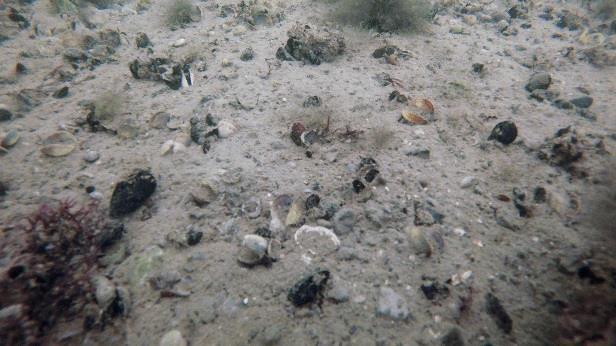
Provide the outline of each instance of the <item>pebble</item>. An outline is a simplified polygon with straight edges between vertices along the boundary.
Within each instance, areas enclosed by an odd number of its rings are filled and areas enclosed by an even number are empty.
[[[0,104],[0,122],[11,120],[13,116],[12,114],[4,105]]]
[[[545,72],[540,72],[531,76],[531,77],[528,83],[525,88],[530,92],[531,92],[537,89],[548,89],[552,81],[550,74],[549,74]]]
[[[172,330],[168,332],[162,337],[162,338],[160,342],[160,346],[187,346],[187,342],[182,335],[180,331],[176,330]]]
[[[95,288],[95,295],[97,303],[101,309],[106,310],[116,296],[116,288],[114,284],[110,280],[103,276],[98,276],[93,279],[93,281]]]
[[[245,61],[249,61],[253,59],[254,59],[254,52],[252,48],[250,46],[243,51],[242,52],[240,56],[240,60]]]
[[[518,133],[515,123],[508,121],[504,121],[495,125],[488,139],[489,140],[496,140],[501,143],[505,145],[511,144],[516,138]]]
[[[382,287],[379,294],[377,310],[377,315],[387,317],[396,320],[404,320],[408,319],[410,315],[408,307],[406,300],[392,289],[387,287]]]
[[[294,305],[299,307],[316,302],[319,298],[325,288],[330,277],[330,271],[322,269],[318,269],[313,273],[308,275],[299,280],[289,291],[287,297]]]
[[[476,184],[477,183],[477,179],[473,176],[467,176],[463,178],[460,183],[461,188],[465,189],[470,187]]]
[[[512,331],[513,323],[509,315],[501,304],[498,298],[491,293],[487,293],[485,297],[486,303],[486,310],[490,317],[495,321],[497,326],[504,332],[508,334]]]
[[[355,213],[352,209],[348,208],[342,208],[336,212],[333,218],[334,232],[335,230],[336,235],[345,235],[353,231],[354,227],[356,223],[356,217]]]
[[[157,186],[157,182],[153,175],[148,170],[138,170],[125,180],[117,183],[112,194],[110,204],[110,215],[113,217],[117,217],[125,215],[135,211],[153,194]]]
[[[441,340],[441,345],[446,346],[463,346],[465,345],[464,340],[459,329],[457,328],[453,328],[447,332],[443,337]]]
[[[67,86],[65,86],[55,91],[52,96],[57,99],[66,98],[64,97],[68,96],[69,91],[69,87]]]
[[[589,108],[593,103],[593,98],[588,96],[582,96],[570,100],[569,102],[577,107],[582,108]]]
[[[182,38],[181,38],[177,40],[177,41],[172,44],[173,47],[177,48],[185,46],[187,43],[186,39]]]

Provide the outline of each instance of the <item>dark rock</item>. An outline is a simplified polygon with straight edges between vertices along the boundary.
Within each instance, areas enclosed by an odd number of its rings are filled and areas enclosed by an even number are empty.
[[[199,243],[201,240],[203,236],[203,232],[201,231],[195,231],[194,229],[190,228],[187,233],[186,236],[186,241],[189,246],[193,246]]]
[[[352,186],[355,193],[359,193],[365,189],[365,185],[359,180],[357,179],[352,182]]]
[[[85,190],[87,194],[88,193],[89,194],[95,191],[95,186],[87,186]]]
[[[510,8],[507,12],[509,16],[513,19],[520,18],[525,18],[528,10],[519,5],[514,5],[514,6]]]
[[[316,142],[317,141],[319,136],[317,132],[315,130],[311,130],[309,131],[304,131],[300,137],[301,141],[305,146],[309,146]]]
[[[11,112],[7,109],[1,106],[0,107],[0,122],[7,121],[11,120],[13,116]]]
[[[436,282],[428,282],[430,283],[422,284],[420,288],[428,300],[433,300],[437,298],[445,298],[449,296],[449,289],[445,286],[441,285]]]
[[[487,140],[496,140],[501,143],[505,145],[511,144],[515,140],[517,136],[517,127],[513,122],[509,121],[504,121],[497,124],[493,129]]]
[[[110,203],[110,215],[113,217],[119,217],[135,211],[153,194],[156,188],[157,184],[156,180],[150,172],[145,170],[139,170],[126,179],[117,183],[113,192]]]
[[[547,199],[547,192],[545,188],[541,187],[536,187],[534,190],[534,198],[533,198],[535,203],[545,203]]]
[[[408,99],[407,96],[404,95],[399,92],[400,91],[395,90],[390,93],[389,97],[388,97],[390,101],[396,100],[398,102],[403,103],[407,103]]]
[[[15,72],[18,74],[26,74],[28,71],[27,67],[23,64],[21,63],[17,63],[15,67]]]
[[[240,60],[245,61],[249,61],[254,59],[254,51],[250,46],[243,51],[242,52],[240,56]]]
[[[305,209],[307,210],[309,209],[318,207],[320,202],[320,197],[316,194],[311,194],[306,200],[305,205]]]
[[[297,282],[289,291],[287,296],[288,300],[292,302],[292,304],[299,307],[316,302],[320,304],[323,298],[323,293],[331,273],[327,270],[318,269],[313,273],[308,275]]]
[[[388,56],[393,55],[399,52],[399,48],[397,46],[391,45],[386,45],[375,50],[372,55],[375,58],[382,58]]]
[[[302,141],[302,135],[306,130],[306,129],[302,123],[297,122],[292,125],[292,126],[290,135],[292,140],[296,145],[300,146],[303,144]]]
[[[371,183],[377,176],[380,172],[376,169],[373,168],[368,171],[365,176],[365,180],[369,183]]]
[[[7,194],[8,188],[7,184],[1,181],[0,182],[0,197],[6,196]]]
[[[593,103],[593,98],[589,96],[582,96],[570,100],[569,102],[577,107],[582,108],[589,108]]]
[[[441,345],[446,346],[463,346],[465,345],[464,340],[459,329],[457,328],[453,328],[447,332],[443,337],[441,340]]]
[[[122,239],[125,233],[125,228],[124,224],[117,222],[110,222],[105,225],[102,230],[99,236],[99,243],[102,250],[105,250],[117,243],[121,239]]]
[[[297,60],[316,65],[318,65],[324,62],[329,62],[334,61],[335,57],[343,53],[345,48],[344,38],[340,34],[332,32],[326,29],[313,28],[307,25],[296,24],[288,33],[288,39],[286,45],[278,50],[276,54],[277,58],[283,60]]]
[[[525,88],[530,92],[531,92],[537,89],[547,89],[550,85],[552,80],[550,74],[549,74],[545,72],[540,72],[533,75],[532,75],[528,83]]]
[[[479,63],[475,63],[472,65],[472,69],[474,73],[478,73],[478,74],[483,72],[484,70],[484,64]]]
[[[554,107],[555,106],[561,109],[573,109],[574,107],[574,105],[570,102],[562,99],[558,99],[553,102]]]
[[[260,236],[264,238],[272,238],[272,233],[270,229],[263,227],[259,227],[255,232],[255,234]]]
[[[583,265],[578,269],[577,274],[580,279],[585,280],[587,279],[588,281],[591,285],[595,285],[602,284],[606,282],[606,279],[602,277],[596,275],[589,265]]]
[[[513,322],[509,315],[501,304],[498,298],[491,293],[487,293],[485,297],[486,303],[486,310],[488,314],[495,322],[498,327],[504,332],[508,334],[512,331]]]
[[[320,107],[322,104],[320,97],[315,95],[316,96],[309,96],[303,103],[303,107],[307,108],[312,107]]]
[[[69,87],[67,86],[65,86],[55,91],[52,95],[54,98],[58,99],[63,98],[67,96],[69,91]]]
[[[581,28],[583,20],[581,17],[573,13],[567,12],[569,11],[564,10],[562,14],[560,15],[556,25],[561,28],[567,28],[571,31],[577,30]]]
[[[135,39],[136,45],[139,48],[145,48],[153,46],[149,38],[146,33],[142,32],[138,32]]]
[[[206,141],[208,131],[208,127],[206,119],[198,116],[193,116],[190,120],[190,134],[191,138],[196,144],[203,145]]]

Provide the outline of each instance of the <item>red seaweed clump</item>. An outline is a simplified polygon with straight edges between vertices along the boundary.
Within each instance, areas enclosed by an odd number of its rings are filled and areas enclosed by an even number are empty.
[[[26,345],[47,343],[45,338],[51,329],[60,322],[68,322],[78,320],[86,305],[94,300],[91,278],[98,266],[97,260],[101,252],[99,234],[105,220],[96,203],[91,203],[78,207],[73,200],[66,200],[53,204],[43,204],[18,227],[0,234],[0,263],[6,263],[0,269],[0,345]]]

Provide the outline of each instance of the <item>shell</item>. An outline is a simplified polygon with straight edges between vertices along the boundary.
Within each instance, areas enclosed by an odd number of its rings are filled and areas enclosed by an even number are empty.
[[[19,140],[20,138],[20,134],[15,130],[10,130],[2,140],[1,145],[2,147],[7,148],[14,146]]]
[[[43,144],[42,153],[48,156],[55,157],[60,157],[65,156],[73,152],[76,147],[77,140],[73,135],[68,132],[64,131],[60,131],[51,135],[44,140]]]
[[[280,253],[282,249],[281,243],[279,240],[275,239],[271,239],[269,242],[267,250],[267,257],[273,260],[278,260],[280,257]]]
[[[415,101],[415,106],[421,109],[430,113],[434,113],[435,111],[434,107],[432,103],[432,102],[427,99],[418,99],[416,100]]]
[[[167,140],[161,147],[160,153],[162,157],[163,156],[166,155],[172,152],[174,145],[175,142],[172,140]]]
[[[409,243],[411,249],[416,255],[421,256],[430,257],[432,253],[432,247],[426,237],[424,233],[421,229],[415,227],[411,227],[413,228],[407,229],[407,235]]]
[[[296,244],[301,248],[308,251],[312,255],[325,255],[335,251],[340,247],[340,241],[334,232],[327,228],[320,226],[314,226],[304,225],[295,232],[294,239]]]
[[[218,124],[218,129],[217,127],[218,133],[218,137],[221,138],[227,138],[237,132],[237,127],[231,123],[227,121],[220,121]]]
[[[260,236],[252,234],[248,234],[250,235],[245,235],[242,243],[242,247],[238,256],[238,261],[244,264],[249,265],[253,265],[257,264],[263,260],[267,253],[268,249],[268,243],[266,239]]]
[[[411,124],[418,125],[425,125],[429,122],[422,117],[416,114],[409,111],[402,111],[402,117],[403,119]]]

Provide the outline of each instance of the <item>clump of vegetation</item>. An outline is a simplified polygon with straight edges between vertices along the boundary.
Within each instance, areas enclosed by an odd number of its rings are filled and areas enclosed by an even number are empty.
[[[428,1],[424,0],[340,0],[335,14],[338,19],[347,24],[356,25],[381,32],[417,32],[424,31],[427,27],[429,19],[431,15],[431,7]]]
[[[99,232],[104,225],[105,219],[102,213],[98,212],[98,204],[93,202],[78,208],[74,201],[66,200],[54,205],[45,204],[24,221],[22,227],[16,228],[16,232],[6,232],[0,239],[0,258],[10,259],[7,271],[0,273],[0,294],[3,317],[0,321],[0,345],[20,345],[45,344],[45,336],[57,323],[75,320],[88,304],[94,301],[91,277],[98,266],[97,261],[101,251]]]
[[[201,15],[200,10],[189,0],[171,0],[167,8],[165,16],[165,20],[167,25],[171,28],[176,28],[181,27],[192,22],[195,22],[199,20]]]

